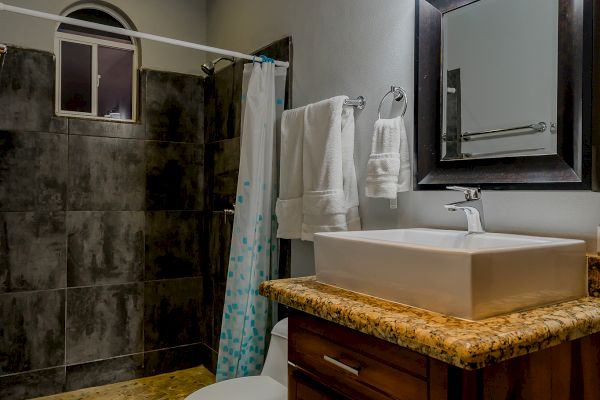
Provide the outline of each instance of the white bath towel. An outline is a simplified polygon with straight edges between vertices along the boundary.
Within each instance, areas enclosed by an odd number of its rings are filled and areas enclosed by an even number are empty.
[[[410,191],[411,185],[411,170],[407,136],[403,118],[399,117],[392,119],[378,119],[375,124],[371,152],[367,166],[367,174],[365,191],[367,197],[389,199],[395,201],[398,192]]]
[[[344,107],[345,96],[339,96],[297,109],[285,112],[282,118],[282,135],[280,193],[276,208],[276,212],[279,224],[278,237],[285,238],[299,238],[312,241],[314,232],[361,230],[360,218],[358,211],[358,194],[353,155],[354,149],[354,116],[352,107]],[[301,182],[301,199],[298,198],[299,178]],[[303,124],[298,120],[303,114]],[[300,218],[298,211],[299,206],[302,210]],[[301,232],[297,234],[299,225]]]
[[[301,239],[302,225],[302,211],[303,177],[302,173],[303,155],[304,116],[306,107],[283,111],[281,125],[280,188],[279,197],[276,204],[276,213],[278,224],[277,237],[288,239]]]
[[[344,188],[344,192],[346,207],[346,218],[347,230],[352,231],[361,230],[361,224],[358,207],[359,207],[359,201],[357,181],[354,160],[354,142],[355,132],[354,107],[347,106],[342,108],[342,126],[341,130],[342,146],[342,167]]]
[[[343,106],[347,96],[339,96],[306,106],[303,147],[303,181],[304,185],[302,239],[312,241],[314,232],[357,230],[361,229],[358,211],[358,195],[353,156],[354,136],[354,121],[353,108]]]

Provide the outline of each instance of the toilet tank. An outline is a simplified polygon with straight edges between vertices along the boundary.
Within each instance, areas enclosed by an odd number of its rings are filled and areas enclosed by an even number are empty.
[[[269,376],[287,388],[288,381],[287,377],[288,347],[288,319],[286,318],[277,323],[273,328],[271,332],[271,341],[267,353],[263,370],[262,369],[261,376]]]

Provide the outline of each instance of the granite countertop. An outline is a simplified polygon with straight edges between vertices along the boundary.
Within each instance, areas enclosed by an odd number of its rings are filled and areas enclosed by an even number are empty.
[[[600,331],[600,298],[588,297],[478,321],[469,321],[360,294],[319,283],[314,276],[310,277],[267,281],[261,284],[260,293],[264,296],[290,307],[401,346],[461,368],[471,370],[481,368],[505,360],[551,347],[567,341],[574,340]],[[590,260],[590,278],[594,277]],[[597,273],[599,264],[595,264]]]

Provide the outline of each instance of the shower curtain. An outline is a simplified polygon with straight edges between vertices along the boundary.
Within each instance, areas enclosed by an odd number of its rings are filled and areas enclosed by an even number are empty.
[[[286,69],[266,63],[245,64],[243,81],[241,154],[237,190],[234,223],[231,244],[225,302],[222,319],[217,371],[217,381],[238,377],[260,374],[264,362],[267,332],[270,327],[270,302],[259,294],[258,287],[262,281],[277,277],[278,253],[274,209],[277,190],[277,121],[283,111]]]

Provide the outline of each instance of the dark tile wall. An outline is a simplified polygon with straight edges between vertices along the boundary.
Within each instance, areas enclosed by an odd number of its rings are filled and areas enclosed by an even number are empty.
[[[206,345],[213,327],[211,271],[207,266],[206,247],[204,148],[204,79],[194,76],[154,71],[140,72],[140,122],[135,124],[63,118],[54,116],[54,61],[51,53],[10,47],[0,79],[0,398],[4,400],[24,399],[165,372],[210,362],[211,356]]]
[[[204,277],[205,315],[212,314],[212,323],[208,330],[206,343],[211,361],[209,367],[215,370],[219,341],[222,314],[225,295],[230,242],[233,222],[233,217],[224,214],[223,210],[233,208],[237,186],[240,150],[241,118],[241,105],[243,70],[246,60],[239,60],[219,70],[213,76],[205,78],[205,154],[206,210],[207,216],[206,221],[208,245],[207,253],[208,275]],[[292,52],[291,38],[285,38],[271,44],[255,53],[281,60],[291,60]],[[280,277],[287,277],[290,272],[290,243],[286,240],[280,240]],[[286,109],[291,103],[291,89],[290,85],[292,69],[288,70],[286,86]]]
[[[69,140],[68,169],[68,209],[75,211],[89,210],[94,211],[129,211],[144,210],[145,166],[144,148],[146,143],[140,140],[83,136],[70,136]],[[93,122],[98,125],[103,122]]]
[[[15,126],[14,131],[0,131],[0,152],[2,156],[0,167],[0,211],[55,211],[64,210],[66,201],[67,167],[65,161],[67,157],[67,135],[61,134],[17,131],[19,126]],[[6,96],[5,92],[0,92],[0,98]],[[2,121],[5,126],[7,121]]]
[[[138,211],[74,211],[69,213],[69,217],[67,221],[67,244],[68,248],[67,269],[67,281],[69,286],[88,286],[102,284],[114,284],[141,281],[143,277],[144,261],[144,212]]]
[[[226,282],[228,256],[233,218],[222,211],[231,208],[235,197],[240,149],[242,72],[244,62],[239,61],[208,78],[154,71],[140,72],[140,122],[135,124],[62,118],[54,115],[54,63],[52,54],[11,47],[0,80],[0,322],[0,398],[9,400],[29,398],[161,373],[205,363],[215,368]],[[291,59],[291,42],[288,37],[257,52],[278,59]],[[289,275],[289,243],[282,242],[280,272]],[[285,102],[290,105],[290,68]]]
[[[54,116],[54,87],[55,65],[52,55],[46,52],[11,47],[10,52],[4,56],[4,65],[0,79],[0,126],[0,130],[11,130],[16,129],[24,131],[62,133],[67,133],[67,119]]]
[[[202,275],[204,263],[204,213],[196,211],[153,211],[146,213],[145,225],[145,279],[150,280],[191,277]]]

